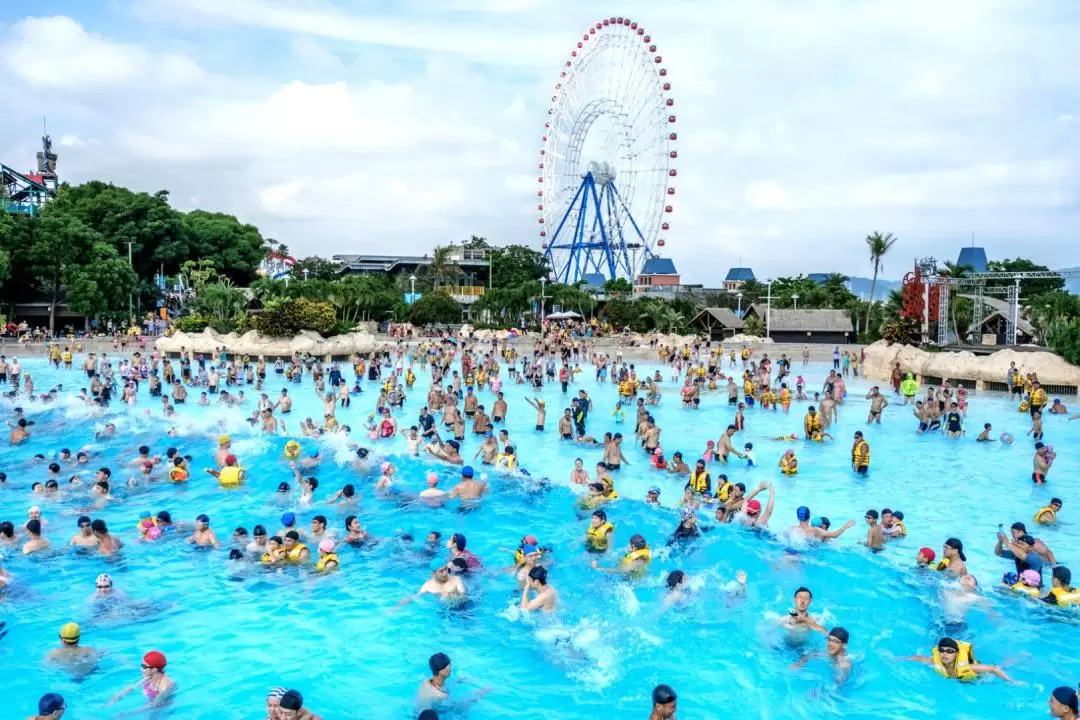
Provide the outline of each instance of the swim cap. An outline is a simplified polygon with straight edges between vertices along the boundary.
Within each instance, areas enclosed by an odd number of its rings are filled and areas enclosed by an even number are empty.
[[[139,519],[142,520],[151,518],[151,513],[148,511],[142,511],[139,515]]]
[[[237,458],[235,454],[230,454],[226,456],[225,461],[227,465],[235,465],[237,462]]]
[[[330,553],[334,551],[335,545],[333,540],[326,538],[321,541],[318,546],[318,550],[323,552]]]
[[[295,459],[299,455],[301,448],[300,444],[296,440],[291,440],[285,444],[285,456],[291,459]]]
[[[806,506],[799,506],[796,511],[797,519],[801,522],[809,520],[811,514],[810,509]]]
[[[837,627],[830,630],[827,637],[834,637],[842,643],[846,645],[849,640],[849,633],[844,627]]]
[[[538,541],[535,535],[530,534],[525,536],[522,541],[524,545],[539,545]]]
[[[444,653],[440,652],[432,655],[429,659],[429,667],[433,675],[439,673],[451,664],[451,659]]]
[[[113,582],[110,576],[106,573],[101,573],[96,579],[95,584],[97,588],[105,588],[112,587]]]
[[[149,540],[155,540],[159,539],[162,535],[162,531],[159,527],[155,526],[148,529],[146,533],[146,538]]]
[[[70,622],[61,627],[59,634],[60,638],[65,641],[70,642],[76,641],[80,638],[81,632],[80,626],[76,623]]]
[[[268,693],[267,700],[275,699],[279,699],[284,696],[288,689],[280,686],[276,686]]]
[[[760,512],[761,508],[761,502],[755,499],[753,499],[746,502],[746,512],[749,514],[756,514]]]
[[[1056,688],[1052,691],[1051,695],[1057,702],[1070,708],[1075,714],[1078,709],[1078,702],[1080,702],[1076,689],[1070,687],[1062,686]]]
[[[143,656],[142,663],[146,666],[160,670],[164,670],[167,664],[167,660],[165,655],[159,651],[154,650],[147,653]]]
[[[196,522],[201,522],[206,524],[210,524],[210,519],[208,515],[204,514],[201,514],[196,517]]]
[[[167,511],[160,511],[156,516],[158,520],[167,523],[171,523],[171,514]]]
[[[38,715],[49,715],[59,711],[65,707],[65,702],[62,696],[56,693],[47,693],[39,699],[38,710]]]
[[[219,437],[219,446],[223,447],[229,444],[231,440],[229,435],[224,434]]]
[[[381,472],[385,473],[390,469],[391,465],[391,463],[387,461],[385,461],[381,463],[380,468]]]
[[[658,496],[662,493],[660,488],[656,486],[651,486],[648,491],[647,494],[653,494]]]
[[[1041,575],[1036,571],[1032,569],[1027,569],[1020,573],[1020,578],[1024,584],[1033,587],[1038,587],[1041,582]]]
[[[924,547],[919,550],[919,554],[926,558],[928,562],[932,562],[935,558],[936,554],[932,548]]]
[[[462,468],[461,472],[462,478],[472,478],[474,475],[474,469],[470,466],[467,465]]]
[[[1014,585],[1020,580],[1019,575],[1015,572],[1010,571],[1004,574],[1002,578],[1002,582],[1007,585]]]
[[[953,638],[945,637],[940,639],[937,645],[939,650],[946,649],[951,649],[955,651],[960,650],[957,643]]]
[[[666,705],[677,701],[677,693],[669,686],[665,684],[660,684],[655,687],[652,693],[652,700],[654,705]]]
[[[522,546],[522,555],[526,556],[540,552],[538,548],[535,544],[526,544]]]
[[[297,711],[303,709],[303,699],[302,695],[299,691],[290,689],[283,694],[279,702],[281,708],[285,710],[290,710]]]
[[[283,514],[281,518],[281,521],[284,526],[292,526],[295,522],[296,518],[293,512],[290,511]]]
[[[432,471],[427,474],[426,479],[428,485],[434,487],[438,482],[438,474]]]

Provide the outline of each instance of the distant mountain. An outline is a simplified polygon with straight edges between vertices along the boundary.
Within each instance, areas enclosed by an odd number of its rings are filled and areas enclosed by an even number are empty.
[[[1068,292],[1080,295],[1080,278],[1067,278],[1065,287]],[[1072,268],[1061,268],[1061,271],[1080,271],[1080,267],[1074,267]]]
[[[868,299],[872,280],[871,278],[861,277],[851,277],[849,283],[849,287],[852,293],[861,298]],[[899,290],[902,286],[902,282],[884,279],[879,276],[875,288],[875,298],[879,300],[885,299],[891,290]]]

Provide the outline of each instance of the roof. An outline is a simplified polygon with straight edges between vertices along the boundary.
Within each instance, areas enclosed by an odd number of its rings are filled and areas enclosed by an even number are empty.
[[[752,269],[747,267],[732,267],[729,270],[725,280],[729,282],[736,281],[747,281],[756,279]]]
[[[646,260],[640,274],[643,275],[677,275],[678,273],[672,260],[668,258],[653,257]]]
[[[969,266],[973,272],[986,272],[988,265],[987,257],[984,248],[978,247],[966,247],[961,249],[957,261],[957,266]]]
[[[592,288],[602,288],[607,279],[603,274],[597,273],[586,273],[581,275],[580,280],[585,283],[586,286]]]
[[[770,331],[796,331],[841,332],[854,333],[854,327],[846,310],[826,309],[784,309],[772,308],[769,312],[769,323]],[[761,319],[765,319],[767,309],[765,305],[759,304],[753,304],[747,312],[752,312]]]
[[[334,261],[341,263],[340,272],[381,272],[392,273],[400,267],[417,267],[430,265],[432,261],[431,256],[379,255],[342,254],[331,256]],[[466,258],[459,259],[451,258],[452,262],[460,267],[488,267],[488,259],[481,260]]]
[[[1007,302],[997,298],[989,297],[983,295],[983,303],[993,311],[982,318],[980,327],[984,326],[987,322],[999,315],[1007,321],[1012,311],[1011,307]],[[1034,338],[1037,334],[1033,326],[1021,312],[1018,317],[1017,324],[1018,329],[1023,333]],[[974,301],[977,296],[964,294],[960,294],[960,296]]]
[[[735,314],[730,308],[722,307],[716,307],[702,309],[691,321],[694,324],[705,324],[704,320],[710,320],[714,323],[717,323],[726,328],[736,329],[742,329],[744,326],[744,321]]]

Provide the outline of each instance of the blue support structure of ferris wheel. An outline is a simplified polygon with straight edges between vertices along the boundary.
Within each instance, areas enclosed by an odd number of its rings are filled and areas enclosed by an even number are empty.
[[[629,252],[634,243],[627,243],[625,229],[619,219],[623,212],[631,225],[646,259],[654,255],[616,186],[613,179],[598,185],[591,171],[587,173],[555,229],[545,255],[551,265],[557,282],[573,284],[587,274],[600,274],[608,280],[623,276],[632,281],[637,270]],[[566,250],[566,260],[561,266],[555,266],[555,253]]]

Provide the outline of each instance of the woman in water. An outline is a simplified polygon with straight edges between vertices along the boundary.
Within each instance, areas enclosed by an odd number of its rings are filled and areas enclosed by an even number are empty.
[[[143,655],[141,667],[142,678],[136,683],[123,690],[109,701],[110,706],[133,691],[141,689],[147,701],[148,707],[155,707],[161,705],[177,689],[174,681],[166,676],[165,671],[167,660],[165,655],[159,651],[153,650]]]

